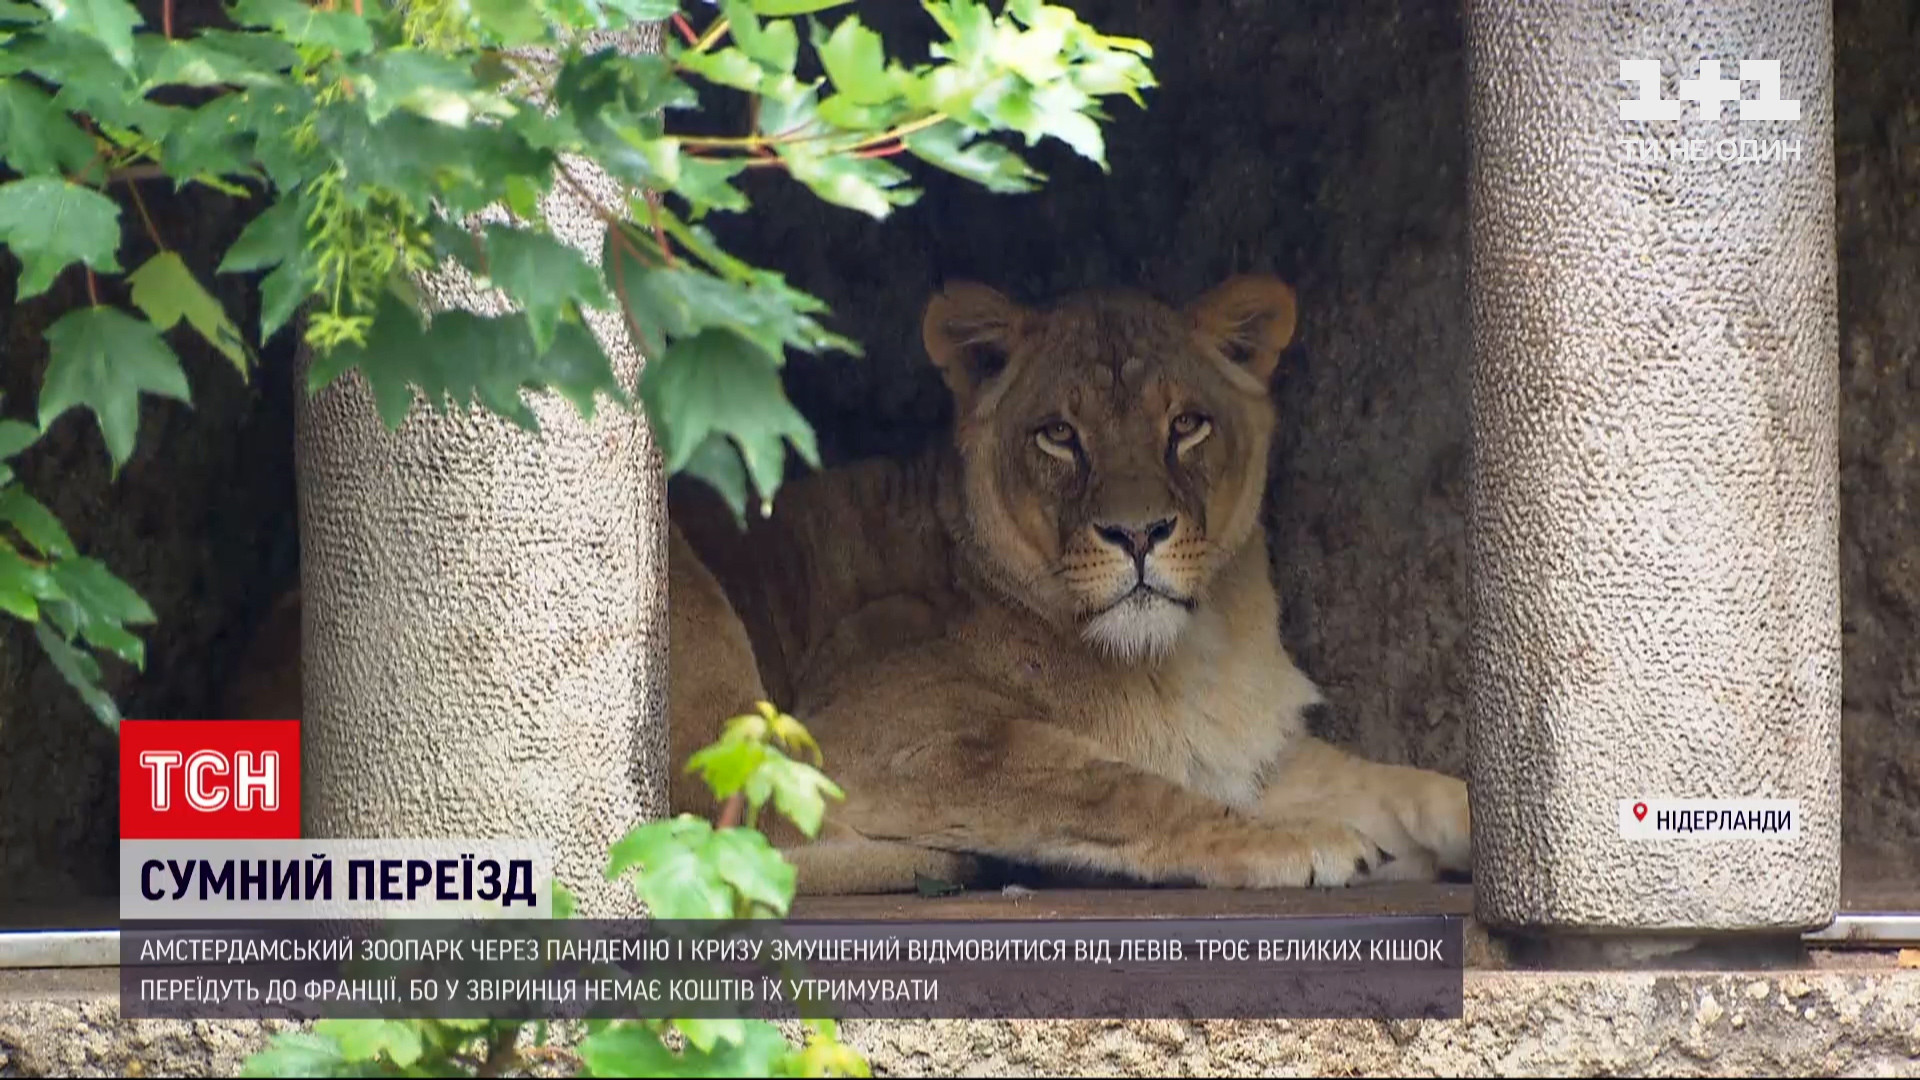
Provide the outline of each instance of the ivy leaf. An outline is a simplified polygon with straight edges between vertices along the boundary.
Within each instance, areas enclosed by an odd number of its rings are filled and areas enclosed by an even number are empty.
[[[709,436],[716,433],[730,436],[739,446],[748,471],[763,500],[769,500],[780,484],[785,461],[785,445],[790,444],[810,465],[819,465],[813,430],[787,399],[773,360],[761,346],[729,330],[708,329],[673,343],[664,354],[645,366],[639,391],[656,431],[664,431],[663,445],[670,471],[678,471]]]
[[[1019,193],[1031,191],[1046,177],[1031,168],[1018,154],[1006,147],[986,139],[973,139],[960,124],[948,121],[909,135],[903,141],[911,153],[935,166],[984,186],[994,193]]]
[[[879,105],[895,97],[895,90],[886,72],[884,50],[880,36],[860,23],[856,15],[843,18],[819,49],[820,58],[836,90],[858,105]]]
[[[59,559],[71,556],[76,552],[72,540],[56,516],[47,508],[18,485],[11,485],[0,489],[0,522],[10,523],[23,539],[45,558]]]
[[[0,154],[11,168],[24,175],[55,172],[75,174],[91,161],[94,150],[93,140],[69,119],[64,111],[55,106],[52,98],[28,83],[15,79],[0,80]]]
[[[191,404],[190,391],[178,359],[151,324],[108,307],[96,306],[68,312],[46,330],[51,356],[39,397],[39,421],[43,431],[65,410],[81,404],[94,411],[116,471],[131,456],[137,428],[139,396],[143,391]]]
[[[96,271],[117,272],[120,268],[115,255],[120,241],[118,206],[94,190],[51,177],[35,176],[0,184],[0,237],[23,262],[16,300],[24,300],[43,293],[62,269],[77,259]]]
[[[350,57],[371,51],[373,47],[371,28],[365,18],[347,11],[324,10],[295,0],[237,0],[231,10],[232,18],[241,25],[268,27],[280,32],[290,43],[328,48]]]
[[[58,672],[78,693],[100,722],[117,731],[120,724],[120,714],[113,700],[99,685],[101,674],[98,664],[92,657],[63,639],[43,620],[35,623],[35,636]]]
[[[128,0],[39,0],[57,26],[77,31],[99,42],[120,67],[130,69],[134,66],[133,28],[144,24],[144,19]]]
[[[603,309],[611,306],[598,269],[587,262],[580,251],[548,234],[491,223],[485,230],[486,263],[489,278],[521,306],[528,316],[536,349],[544,351],[551,346],[558,322],[570,304]]]
[[[244,341],[218,300],[206,291],[176,252],[162,251],[144,264],[129,277],[132,302],[146,313],[156,328],[164,333],[184,318],[206,340],[230,360],[244,381],[251,359]]]

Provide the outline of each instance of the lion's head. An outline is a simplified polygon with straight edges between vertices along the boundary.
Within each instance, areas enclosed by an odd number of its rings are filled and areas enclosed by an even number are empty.
[[[1180,311],[1133,292],[1084,294],[1044,309],[1027,308],[980,284],[954,284],[930,300],[923,322],[924,344],[956,399],[955,441],[964,478],[965,546],[1006,596],[1125,662],[1155,659],[1171,650],[1219,569],[1257,530],[1274,419],[1268,381],[1296,326],[1293,290],[1271,277],[1233,278]]]

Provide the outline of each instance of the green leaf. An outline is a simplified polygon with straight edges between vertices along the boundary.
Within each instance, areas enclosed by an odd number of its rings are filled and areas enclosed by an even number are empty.
[[[969,140],[971,135],[958,123],[946,122],[907,136],[904,141],[910,152],[933,165],[979,184],[996,193],[1019,193],[1032,191],[1045,177],[1035,171],[1017,154],[1008,148],[986,139]]]
[[[715,84],[749,92],[759,92],[766,77],[766,70],[739,48],[726,48],[700,53],[684,50],[677,51],[674,55],[675,62],[683,69],[690,71]]]
[[[4,539],[0,537],[0,610],[26,621],[35,622],[39,617],[39,602],[43,600],[59,600],[65,598],[43,567],[29,561]]]
[[[0,420],[0,460],[14,457],[36,441],[40,433],[34,426],[17,420]]]
[[[728,328],[760,345],[778,364],[786,347],[812,351],[838,347],[855,352],[854,344],[825,331],[808,315],[826,307],[819,299],[788,286],[778,274],[756,270],[725,255],[703,231],[684,226],[663,210],[659,216],[668,234],[703,257],[721,263],[724,271],[740,280],[727,280],[689,265],[665,266],[659,262],[658,250],[651,239],[633,239],[609,228],[602,261],[641,337],[642,353],[654,357],[664,350],[666,337],[686,337],[708,328]]]
[[[599,340],[589,329],[577,322],[565,321],[558,325],[551,345],[537,363],[530,381],[551,389],[573,404],[583,419],[591,420],[596,412],[597,395],[604,394],[623,405],[630,403]]]
[[[633,22],[651,22],[669,18],[679,10],[680,5],[677,0],[604,0],[607,6],[616,10]]]
[[[729,32],[743,53],[772,73],[792,73],[798,54],[798,36],[794,24],[788,20],[761,24],[747,0],[723,0],[722,9],[729,21]]]
[[[254,56],[214,47],[202,39],[165,39],[143,34],[136,42],[140,69],[145,72],[142,88],[170,85],[183,85],[200,87],[225,85],[259,86],[275,84],[282,77],[275,68],[258,63]],[[289,49],[285,58],[288,66],[297,61],[297,56]],[[256,53],[259,57],[272,54]],[[231,38],[243,37],[234,33]]]
[[[637,893],[652,918],[672,920],[724,920],[732,917],[734,905],[733,893],[720,878],[715,869],[697,850],[680,847],[665,849],[639,872],[635,885]]]
[[[79,32],[99,42],[121,68],[132,69],[134,62],[133,28],[144,24],[143,16],[126,0],[39,0],[57,26]]]
[[[782,757],[769,759],[764,771],[771,783],[773,799],[778,810],[808,837],[816,835],[823,820],[826,798],[843,798],[842,790],[818,770],[810,765]]]
[[[606,1029],[581,1040],[578,1051],[590,1077],[658,1077],[694,1075],[685,1071],[679,1056],[670,1051],[655,1033],[640,1025],[623,1025]]]
[[[49,173],[76,173],[88,164],[94,154],[94,143],[44,92],[26,82],[16,79],[0,80],[0,155],[12,169],[22,174]]]
[[[714,209],[729,211],[743,211],[749,208],[748,198],[728,182],[748,167],[744,159],[704,159],[685,157],[680,160],[679,176],[672,189],[684,198],[698,212]]]
[[[670,819],[636,826],[611,847],[604,875],[607,880],[616,880],[629,871],[649,865],[662,859],[671,850],[703,845],[713,831],[712,826],[703,819],[689,814],[682,814]]]
[[[501,114],[503,102],[497,96],[481,90],[470,68],[450,57],[414,48],[383,49],[354,67],[354,84],[361,90],[369,119],[376,124],[401,107],[442,124],[464,126],[476,115]]]
[[[314,281],[303,249],[301,257],[284,263],[262,280],[261,339],[263,343],[274,336],[285,325],[303,302],[311,295]]]
[[[0,237],[23,263],[16,300],[24,300],[44,292],[62,269],[77,259],[97,271],[116,272],[120,269],[115,254],[120,242],[119,207],[96,191],[52,177],[35,176],[0,184]]]
[[[522,0],[469,0],[469,4],[478,27],[488,35],[492,42],[510,48],[521,47],[546,41],[551,35],[551,28],[539,5]]]
[[[787,912],[795,890],[797,869],[757,830],[749,828],[731,828],[716,832],[707,844],[706,855],[719,876],[747,900],[764,905],[782,916]]]
[[[74,555],[75,550],[72,540],[58,519],[52,512],[16,484],[0,489],[0,522],[9,523],[41,555],[50,559],[59,559]]]
[[[536,349],[527,318],[522,312],[493,318],[462,311],[441,312],[423,329],[417,314],[389,294],[382,302],[365,345],[343,344],[313,362],[307,373],[308,392],[315,392],[356,366],[366,376],[382,420],[396,429],[414,405],[416,388],[437,411],[481,405],[528,430],[538,430],[538,420],[520,395],[520,390],[554,388],[577,406],[602,390],[624,401],[606,356],[588,332],[572,323],[562,323],[549,350]]]
[[[30,4],[15,2],[11,0],[0,0],[0,24],[33,24],[46,21],[48,15]]]
[[[104,621],[120,624],[146,625],[155,622],[155,614],[147,603],[129,586],[118,578],[102,563],[92,558],[70,557],[53,562],[48,569],[53,581],[76,606],[84,627],[89,621]]]
[[[671,1020],[672,1026],[684,1034],[689,1045],[701,1052],[710,1052],[717,1044],[738,1043],[745,1038],[746,1022],[739,1018],[717,1018],[709,1019],[683,1018]]]
[[[51,356],[40,394],[38,416],[43,431],[67,409],[83,404],[95,413],[116,471],[129,458],[134,445],[138,419],[138,397],[143,391],[191,404],[189,389],[178,359],[151,324],[111,308],[100,306],[70,311],[46,330]]]
[[[577,902],[571,891],[556,878],[552,883],[552,919],[570,919],[574,917],[577,909]]]
[[[911,204],[918,196],[918,191],[900,186],[909,178],[905,172],[881,158],[862,158],[843,155],[828,156],[804,152],[790,146],[781,146],[778,151],[793,176],[826,201],[865,213],[877,219],[885,219],[895,206]]]
[[[269,1046],[248,1058],[240,1073],[241,1077],[258,1078],[291,1077],[331,1077],[355,1074],[349,1071],[351,1064],[342,1053],[337,1042],[328,1036],[302,1031],[293,1031],[278,1034]]]
[[[356,56],[372,50],[373,40],[370,26],[366,19],[349,11],[329,11],[295,0],[237,0],[231,10],[232,18],[241,25],[269,27],[280,32],[292,44],[316,46],[336,50],[347,57]]]
[[[786,16],[806,14],[838,7],[853,2],[853,0],[752,0],[752,9],[758,14],[768,16]]]
[[[156,328],[164,333],[184,319],[209,343],[230,360],[244,380],[247,375],[251,359],[244,341],[217,299],[207,292],[176,252],[162,251],[129,276],[132,302],[146,313]]]
[[[300,253],[305,245],[305,231],[301,204],[296,197],[283,195],[271,206],[248,223],[230,247],[216,269],[217,273],[242,273],[280,264]]]
[[[820,58],[836,90],[860,105],[877,105],[895,98],[895,88],[885,69],[886,58],[881,38],[851,15],[842,19],[819,49]]]
[[[492,223],[485,230],[486,265],[489,278],[523,308],[529,319],[535,347],[543,351],[550,347],[561,317],[572,304],[603,309],[610,307],[599,269],[589,264],[579,250],[561,242],[549,234]]]
[[[121,718],[116,705],[99,685],[100,670],[93,658],[64,640],[43,620],[35,624],[35,637],[59,673],[78,693],[100,722],[117,731]]]
[[[639,391],[657,433],[664,431],[663,445],[669,471],[678,471],[706,439],[716,433],[732,437],[739,447],[751,478],[765,502],[780,486],[785,460],[785,446],[790,444],[809,464],[819,464],[813,430],[787,400],[774,361],[760,345],[730,330],[708,329],[676,342],[645,367]]]
[[[384,1056],[404,1070],[419,1061],[424,1049],[419,1029],[413,1022],[405,1021],[357,1019],[323,1019],[315,1022],[315,1033],[332,1037],[346,1059],[373,1063]]]
[[[694,452],[680,472],[701,480],[714,489],[732,512],[737,525],[744,525],[748,494],[748,478],[740,456],[732,441],[719,435],[711,435]]]

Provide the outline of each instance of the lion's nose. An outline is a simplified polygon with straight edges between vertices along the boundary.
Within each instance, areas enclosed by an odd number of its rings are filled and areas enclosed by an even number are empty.
[[[1096,526],[1095,531],[1102,538],[1118,547],[1137,561],[1142,560],[1159,544],[1172,535],[1175,525],[1174,518],[1164,518],[1143,525],[1104,524]]]

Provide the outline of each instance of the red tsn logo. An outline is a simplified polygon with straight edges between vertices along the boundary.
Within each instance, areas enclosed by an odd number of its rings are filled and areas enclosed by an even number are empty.
[[[120,839],[297,839],[301,836],[299,721],[193,721],[126,720],[120,733]]]

